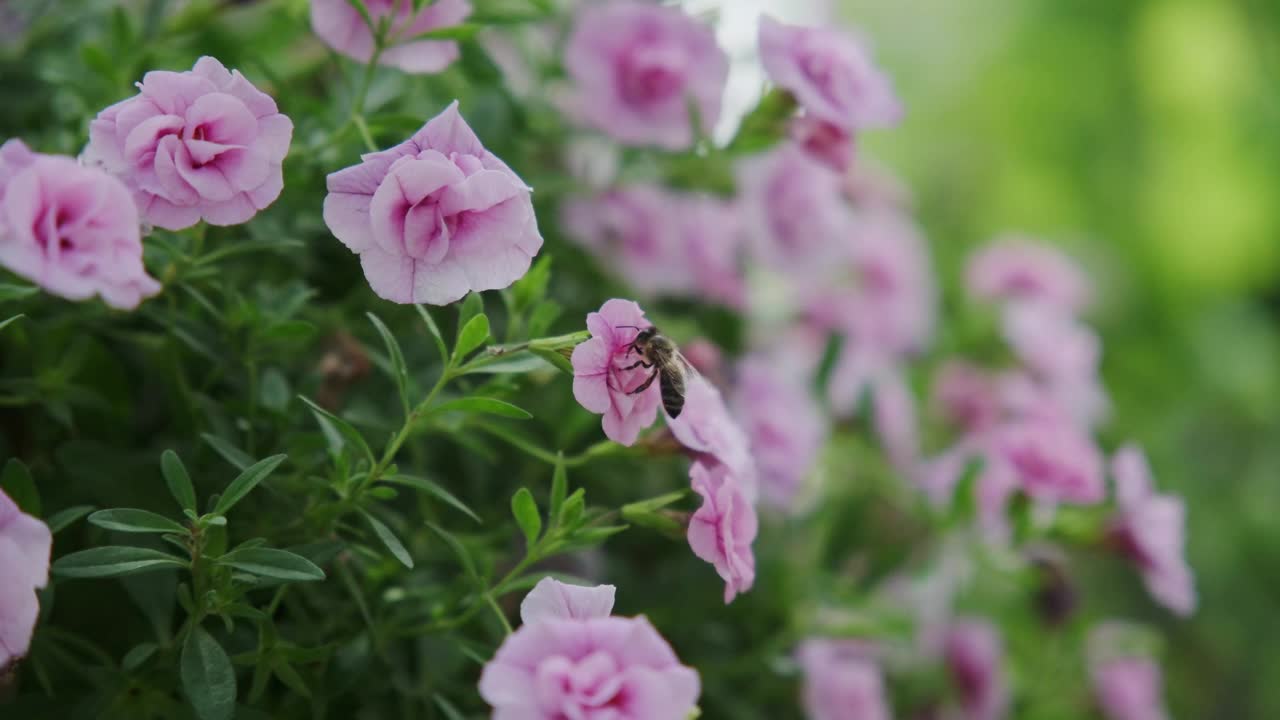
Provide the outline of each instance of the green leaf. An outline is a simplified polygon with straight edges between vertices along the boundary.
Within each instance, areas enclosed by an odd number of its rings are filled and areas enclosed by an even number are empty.
[[[484,303],[483,298],[480,293],[472,291],[467,296],[459,307],[459,314],[457,327],[460,331],[473,317],[484,313]]]
[[[0,283],[0,302],[5,302],[23,299],[31,296],[39,292],[39,288],[35,286],[29,286],[6,283]]]
[[[306,558],[286,550],[263,547],[249,547],[234,550],[215,560],[217,564],[231,567],[256,575],[286,581],[322,581],[326,577],[324,571]]]
[[[38,490],[28,469],[22,461],[16,458],[10,458],[0,473],[0,487],[19,508],[25,513],[40,518],[42,507]]]
[[[347,0],[348,4],[357,11],[365,24],[373,35],[376,36],[378,31],[376,26],[365,4],[362,0]]]
[[[561,527],[572,528],[576,526],[580,521],[585,511],[585,490],[582,488],[577,488],[565,501],[560,511],[559,524]]]
[[[528,489],[521,487],[513,496],[511,502],[512,513],[525,536],[528,547],[532,547],[536,542],[542,527],[542,520],[536,502]]]
[[[334,426],[341,435],[354,444],[371,464],[377,463],[372,449],[359,431],[347,421],[320,406],[305,396],[298,395],[299,397],[318,417],[322,417]]]
[[[183,688],[200,720],[231,720],[235,714],[236,688],[235,673],[230,660],[223,648],[202,627],[196,626],[188,636],[183,646],[180,662],[180,672]]]
[[[550,503],[548,513],[548,522],[553,525],[558,523],[561,511],[567,495],[567,470],[564,459],[564,453],[558,452],[552,480],[550,495]]]
[[[393,376],[401,402],[404,416],[408,417],[410,410],[408,379],[408,370],[402,350],[394,336],[380,318],[371,312],[366,312],[367,316],[381,337],[387,349]]]
[[[464,23],[456,25],[432,30],[411,37],[408,41],[431,40],[467,40],[473,37],[482,29],[481,25],[469,23]]]
[[[2,330],[6,327],[11,323],[17,320],[25,317],[25,314],[17,314],[6,319],[0,322],[0,330]]]
[[[427,521],[426,525],[444,540],[458,557],[466,572],[471,579],[475,581],[479,581],[479,576],[476,570],[475,564],[465,546],[452,534],[440,527]]]
[[[569,358],[557,350],[530,347],[530,351],[560,370],[572,376],[574,374],[574,370]]]
[[[489,321],[486,315],[480,314],[471,318],[460,330],[455,345],[452,361],[456,367],[466,356],[479,347],[488,339],[490,331]]]
[[[268,368],[262,372],[259,395],[260,402],[264,407],[282,414],[287,409],[290,398],[290,392],[288,382],[283,373],[275,368]]]
[[[545,360],[535,355],[519,354],[512,357],[492,360],[487,357],[482,357],[462,367],[460,374],[520,374],[542,370],[552,369],[551,365]]]
[[[50,529],[51,533],[55,535],[76,521],[95,510],[95,507],[91,505],[80,505],[64,509],[55,513],[47,519],[47,523]]]
[[[162,569],[178,569],[188,567],[187,562],[172,555],[154,549],[128,546],[103,546],[70,554],[54,562],[51,569],[54,574],[65,577],[84,578],[116,577]]]
[[[427,327],[435,342],[439,351],[442,362],[447,362],[449,357],[448,348],[438,327],[430,313],[425,306],[418,304],[415,307]]]
[[[462,412],[483,413],[518,419],[528,419],[533,417],[530,413],[512,404],[493,398],[480,396],[465,398],[461,398],[445,402],[431,409],[431,413],[444,412]]]
[[[361,513],[369,524],[379,539],[387,548],[397,560],[411,570],[414,566],[414,561],[404,545],[386,525],[371,514],[362,510]]]
[[[247,468],[235,479],[228,486],[219,499],[214,509],[214,514],[224,515],[268,476],[273,472],[278,465],[288,457],[282,453],[264,459]]]
[[[158,649],[158,645],[153,642],[143,642],[136,646],[126,653],[121,663],[122,669],[128,672],[135,670],[153,656]]]
[[[541,254],[527,273],[511,287],[516,311],[522,311],[540,301],[546,296],[547,288],[549,284],[552,259],[550,255]]]
[[[637,515],[652,513],[682,499],[688,494],[688,490],[679,490],[652,498],[627,504],[620,509],[624,517],[628,512]]]
[[[183,535],[189,531],[186,527],[168,518],[146,510],[122,508],[101,510],[90,515],[88,519],[91,524],[110,530],[128,533],[171,533]]]
[[[547,333],[557,318],[561,315],[563,310],[559,303],[549,299],[544,299],[537,303],[530,316],[528,323],[528,332],[530,336],[535,337],[541,336]]]
[[[227,441],[217,436],[207,433],[202,433],[201,438],[221,456],[239,470],[243,470],[250,466],[253,462],[252,458],[244,452]]]
[[[844,340],[843,336],[837,333],[832,333],[827,338],[817,371],[814,376],[814,390],[818,397],[827,397],[827,390],[832,374],[841,355]]]
[[[183,463],[177,454],[170,449],[161,454],[161,469],[170,492],[181,508],[197,512],[197,500],[195,490]]]
[[[745,154],[763,150],[782,140],[786,135],[788,124],[797,107],[796,101],[790,93],[780,89],[776,89],[763,96],[755,108],[744,117],[735,136],[728,145],[726,152],[733,154]]]
[[[411,487],[434,496],[445,502],[474,520],[478,523],[482,523],[481,518],[470,508],[455,496],[433,481],[421,477],[406,475],[395,475],[383,479],[387,482],[390,482]]]
[[[590,547],[601,544],[608,538],[629,528],[628,524],[615,526],[593,527],[585,528],[573,534],[565,548],[566,550]]]

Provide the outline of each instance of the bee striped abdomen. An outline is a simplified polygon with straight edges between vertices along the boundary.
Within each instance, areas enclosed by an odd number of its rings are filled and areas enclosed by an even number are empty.
[[[678,372],[664,371],[660,373],[659,381],[662,401],[665,412],[671,418],[678,418],[685,404],[685,383],[683,375]]]

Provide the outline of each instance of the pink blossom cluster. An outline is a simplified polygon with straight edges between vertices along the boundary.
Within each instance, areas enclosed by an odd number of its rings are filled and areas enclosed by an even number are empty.
[[[24,657],[28,650],[39,614],[38,590],[45,587],[47,582],[52,541],[51,531],[43,522],[23,512],[5,492],[0,489],[0,577],[4,578],[0,585],[0,676],[13,663]]]

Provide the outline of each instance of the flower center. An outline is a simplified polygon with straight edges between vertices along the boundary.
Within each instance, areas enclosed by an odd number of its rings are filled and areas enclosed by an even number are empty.
[[[644,105],[662,102],[680,94],[683,87],[684,61],[678,52],[667,48],[643,48],[633,52],[621,65],[619,84],[623,98],[629,104]]]

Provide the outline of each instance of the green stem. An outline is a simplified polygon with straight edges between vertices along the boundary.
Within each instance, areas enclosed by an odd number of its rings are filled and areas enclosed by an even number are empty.
[[[485,599],[502,625],[506,635],[510,635],[513,631],[509,622],[501,608],[497,603],[492,592],[485,592]]]
[[[376,483],[386,471],[393,461],[396,454],[408,437],[413,428],[421,417],[426,414],[439,392],[457,375],[452,367],[445,367],[436,382],[423,401],[418,404],[408,415],[403,425],[386,447],[381,458],[360,483],[357,491],[361,491]]]

